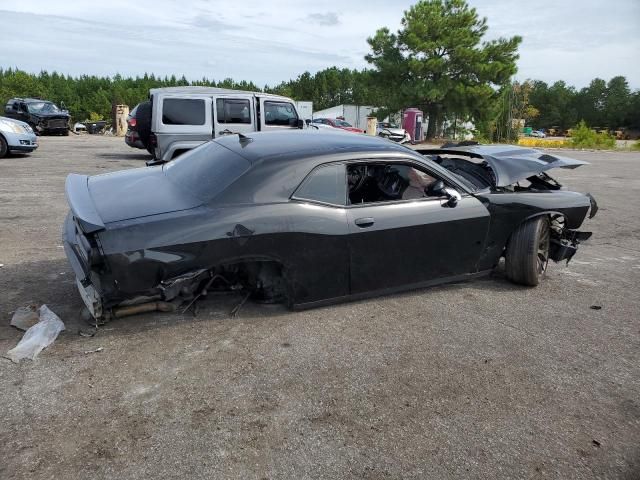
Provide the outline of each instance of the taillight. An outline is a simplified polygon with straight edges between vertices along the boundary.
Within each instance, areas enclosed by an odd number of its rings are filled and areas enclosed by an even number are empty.
[[[135,127],[137,125],[137,121],[136,118],[132,118],[128,120],[128,123],[130,127]]]

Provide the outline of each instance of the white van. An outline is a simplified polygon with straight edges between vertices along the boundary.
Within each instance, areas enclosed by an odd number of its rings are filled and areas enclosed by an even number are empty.
[[[150,89],[150,131],[148,148],[154,155],[156,162],[165,162],[205,142],[221,135],[280,129],[302,128],[304,123],[298,114],[294,101],[286,97],[262,93],[207,87],[186,86]]]

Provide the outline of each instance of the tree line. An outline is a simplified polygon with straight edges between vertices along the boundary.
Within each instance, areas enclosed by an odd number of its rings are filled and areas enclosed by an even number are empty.
[[[360,70],[332,67],[313,73],[305,72],[294,79],[270,86],[227,78],[221,81],[205,78],[191,82],[184,77],[157,77],[152,74],[132,78],[119,75],[104,77],[85,75],[75,77],[44,71],[34,74],[11,68],[0,70],[0,101],[4,103],[11,97],[37,97],[51,100],[66,107],[75,121],[109,119],[113,104],[126,104],[131,107],[146,99],[150,88],[190,85],[210,86],[281,94],[297,100],[313,100],[315,111],[341,104],[355,104],[377,106],[379,118],[411,106],[421,108],[429,119],[428,138],[440,134],[447,123],[469,120],[475,124],[478,136],[491,140],[500,140],[512,134],[513,119],[522,119],[535,128],[570,128],[583,119],[589,126],[640,128],[640,91],[632,92],[625,77],[618,76],[607,81],[597,78],[587,87],[577,90],[561,80],[550,85],[538,80],[513,82],[521,37],[517,36],[487,41],[483,39],[488,28],[487,21],[463,0],[421,0],[405,11],[398,32],[381,27],[368,40],[370,51],[365,58],[370,67]]]

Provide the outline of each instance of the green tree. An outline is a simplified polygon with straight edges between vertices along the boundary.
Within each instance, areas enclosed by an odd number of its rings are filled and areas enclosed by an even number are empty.
[[[632,99],[631,94],[626,78],[622,76],[615,76],[608,83],[605,98],[605,102],[603,112],[605,125],[611,129],[615,129],[623,125],[628,116],[628,112],[631,104]]]
[[[372,51],[365,58],[374,67],[373,78],[386,94],[385,103],[391,108],[400,108],[412,105],[424,108],[429,118],[427,137],[434,137],[440,120],[446,112],[467,113],[481,120],[487,111],[488,105],[498,97],[498,91],[516,71],[517,49],[522,37],[517,36],[489,41],[482,41],[488,29],[486,18],[480,18],[474,8],[470,8],[465,0],[421,0],[405,12],[401,24],[401,28],[395,35],[386,28],[379,29],[368,41]]]

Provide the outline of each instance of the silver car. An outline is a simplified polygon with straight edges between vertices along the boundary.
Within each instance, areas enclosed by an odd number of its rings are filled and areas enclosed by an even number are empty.
[[[400,143],[404,143],[410,141],[411,139],[410,135],[402,128],[400,128],[396,125],[389,122],[378,122],[376,130],[377,130],[377,135],[390,140]]]
[[[5,117],[0,117],[0,159],[11,152],[20,153],[29,153],[34,151],[38,146],[37,138],[33,130],[27,123],[17,120]]]

